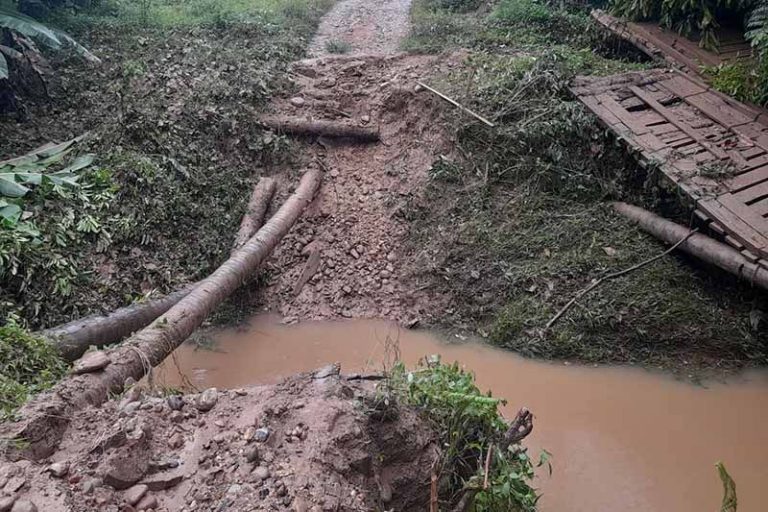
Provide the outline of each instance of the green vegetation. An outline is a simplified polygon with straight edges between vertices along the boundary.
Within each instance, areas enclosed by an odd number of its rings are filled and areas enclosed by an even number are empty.
[[[24,97],[23,122],[0,117],[1,160],[16,157],[47,143],[89,133],[62,161],[41,172],[43,182],[31,185],[23,198],[2,198],[0,236],[0,319],[16,318],[27,328],[36,329],[125,305],[148,294],[168,292],[206,275],[226,258],[253,184],[264,168],[292,157],[287,139],[264,131],[256,122],[258,114],[271,96],[292,91],[285,71],[288,63],[302,56],[309,36],[331,0],[188,2],[150,1],[101,2],[83,10],[53,10],[47,23],[62,26],[104,59],[103,65],[93,67],[61,51],[52,62],[66,89],[53,79],[49,84],[50,99],[30,94]],[[78,171],[75,186],[54,184],[55,173],[88,154],[94,155],[92,164]],[[12,181],[21,187],[29,177],[16,174]],[[139,8],[147,10],[143,20]]]
[[[768,104],[768,3],[764,0],[705,0],[697,2],[682,0],[611,0],[610,5],[613,12],[618,15],[633,20],[658,20],[662,25],[673,29],[699,42],[702,47],[716,49],[718,45],[717,29],[722,26],[730,26],[739,29],[744,27],[746,38],[751,42],[756,54],[756,63],[734,63],[704,70],[710,75],[716,88],[741,100],[763,105]]]
[[[445,320],[448,325],[470,324],[496,344],[533,356],[594,362],[637,363],[675,368],[735,367],[766,362],[765,329],[749,321],[763,307],[761,294],[711,270],[697,270],[696,263],[676,254],[599,287],[574,305],[548,332],[543,328],[556,312],[593,279],[631,266],[665,250],[663,246],[611,211],[607,200],[624,200],[651,208],[686,223],[690,220],[674,191],[666,190],[655,169],[642,169],[566,89],[575,74],[607,74],[646,67],[639,55],[595,29],[585,10],[566,9],[531,0],[501,0],[491,12],[453,13],[434,9],[429,0],[419,0],[414,7],[414,28],[408,47],[432,49],[456,43],[474,49],[469,59],[448,74],[431,78],[437,88],[498,124],[493,130],[455,111],[448,112],[446,122],[456,135],[457,155],[443,157],[434,164],[428,196],[411,211],[413,244],[426,251],[434,261],[423,271],[431,275],[436,290],[453,296],[453,317]],[[435,24],[465,28],[458,43]]]
[[[458,364],[447,365],[431,359],[413,371],[407,371],[402,363],[397,363],[391,371],[388,383],[398,398],[421,409],[435,426],[441,441],[442,451],[436,471],[453,495],[459,495],[462,490],[480,487],[471,510],[480,512],[503,511],[534,511],[539,496],[530,485],[534,475],[534,465],[525,448],[514,444],[507,450],[494,450],[488,478],[488,489],[482,489],[485,457],[492,444],[498,446],[508,426],[497,409],[504,401],[482,393],[475,384],[473,375],[460,369]],[[546,464],[549,456],[545,451],[539,459],[538,465]]]
[[[325,48],[329,53],[338,54],[343,54],[347,53],[351,51],[352,47],[348,42],[336,39],[332,39],[325,43]]]
[[[3,363],[0,373],[0,415],[4,418],[13,413],[15,409],[25,401],[28,395],[33,394],[49,387],[62,377],[66,371],[66,364],[58,355],[53,347],[44,340],[32,336],[12,322],[0,328],[0,359]]]

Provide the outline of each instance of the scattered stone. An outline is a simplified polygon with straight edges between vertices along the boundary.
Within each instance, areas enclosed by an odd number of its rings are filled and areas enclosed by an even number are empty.
[[[178,433],[174,433],[171,437],[168,442],[169,447],[173,449],[177,449],[183,446],[184,444],[184,439],[182,435]]]
[[[4,487],[4,491],[9,494],[13,494],[22,488],[26,484],[26,479],[22,476],[17,476],[10,478]]]
[[[365,115],[361,116],[361,122],[364,124],[368,124],[370,121],[370,116],[368,115]]]
[[[37,512],[38,510],[34,503],[28,500],[17,500],[13,505],[10,512]]]
[[[206,412],[211,410],[216,404],[218,400],[218,390],[215,388],[208,388],[199,395],[196,400],[196,408],[202,412]]]
[[[227,494],[236,495],[240,493],[242,489],[242,486],[238,484],[232,484],[227,490]]]
[[[264,427],[260,428],[255,431],[254,440],[257,442],[265,442],[268,440],[270,433],[269,429],[267,427]]]
[[[263,481],[269,478],[270,474],[270,472],[268,468],[264,466],[257,466],[253,471],[253,475],[257,478]]]
[[[170,409],[174,411],[180,411],[184,405],[184,401],[182,397],[178,395],[171,395],[166,398],[166,401]]]
[[[127,503],[133,506],[137,504],[144,497],[148,491],[147,485],[143,484],[138,484],[128,489],[125,493],[124,498]]]
[[[156,510],[159,504],[156,497],[152,495],[147,495],[137,504],[135,508],[140,511],[143,510],[145,511],[150,510]]]
[[[0,498],[0,512],[9,512],[12,508],[16,500],[16,498],[11,496],[12,497],[6,497]]]
[[[334,178],[338,177],[340,173],[339,173],[338,169],[332,169],[329,174],[330,174],[331,177]]]
[[[82,489],[85,494],[91,494],[97,487],[101,485],[102,481],[98,478],[89,478],[84,481],[82,485]]]
[[[51,475],[57,478],[62,478],[68,474],[69,470],[69,462],[58,462],[50,465],[47,470]]]
[[[101,351],[87,352],[81,359],[76,361],[72,369],[72,373],[79,374],[89,373],[98,371],[106,367],[111,362],[105,352]]]
[[[322,379],[327,378],[333,376],[338,376],[340,373],[341,367],[339,363],[335,363],[323,367],[313,372],[313,379]]]
[[[247,396],[248,394],[247,390],[240,388],[236,389],[235,388],[234,393],[238,396]]]
[[[104,483],[113,487],[118,490],[126,489],[134,485],[145,475],[149,468],[149,459],[150,457],[148,436],[141,430],[138,438],[131,443],[121,447],[111,453],[102,466],[102,471]]]
[[[260,461],[260,454],[258,449],[256,446],[252,446],[245,451],[245,457],[247,461],[251,463],[256,464]]]
[[[141,407],[141,403],[137,401],[132,401],[134,402],[129,402],[124,404],[121,408],[121,411],[125,417],[126,416],[130,415],[136,412]]]
[[[174,411],[169,415],[169,420],[173,423],[179,423],[183,422],[184,418],[184,414],[183,414],[179,411]]]
[[[359,254],[356,250],[355,248],[354,248],[350,250],[350,254],[353,258],[358,259],[360,258]]]
[[[300,107],[304,106],[305,102],[305,100],[301,97],[294,97],[290,99],[290,103],[294,106],[296,107]]]
[[[423,90],[423,87],[421,85],[417,84],[416,84],[413,89],[415,93],[416,92],[417,93]]]

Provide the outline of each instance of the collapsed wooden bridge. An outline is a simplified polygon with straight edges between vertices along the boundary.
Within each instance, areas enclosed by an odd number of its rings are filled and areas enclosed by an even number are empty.
[[[577,77],[571,88],[572,92],[614,132],[638,153],[641,164],[657,167],[692,202],[696,215],[715,232],[750,260],[768,268],[768,130],[768,112],[736,101],[695,78],[678,71],[656,69],[604,77]]]

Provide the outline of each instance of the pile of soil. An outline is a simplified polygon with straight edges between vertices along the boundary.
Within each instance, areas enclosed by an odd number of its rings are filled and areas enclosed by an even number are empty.
[[[317,199],[275,252],[269,265],[273,276],[263,294],[263,302],[269,310],[279,312],[290,322],[300,319],[371,317],[391,319],[410,325],[419,320],[429,320],[440,316],[445,299],[429,291],[429,286],[415,279],[411,270],[422,265],[418,251],[405,251],[405,244],[411,215],[424,200],[423,194],[431,166],[438,155],[451,155],[454,148],[440,121],[443,109],[439,99],[420,89],[416,82],[425,76],[446,71],[462,59],[463,55],[458,53],[440,58],[428,56],[350,56],[313,59],[298,62],[291,67],[299,92],[274,99],[271,108],[273,112],[309,120],[327,120],[379,129],[381,143],[367,144],[321,138],[304,141],[301,151],[306,167],[319,166],[326,170],[325,179]],[[302,286],[302,274],[311,280]]]
[[[57,451],[45,460],[0,462],[0,511],[67,510],[73,511],[196,510],[293,510],[297,512],[343,510],[424,510],[429,500],[430,470],[437,454],[436,435],[414,410],[383,401],[371,382],[340,376],[338,364],[310,373],[292,377],[279,384],[223,391],[212,388],[195,395],[144,396],[136,385],[121,398],[75,413]]]

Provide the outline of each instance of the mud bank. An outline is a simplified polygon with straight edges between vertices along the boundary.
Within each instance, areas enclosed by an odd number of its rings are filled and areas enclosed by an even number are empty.
[[[0,510],[29,511],[38,510],[101,511],[166,510],[293,510],[297,511],[394,509],[399,510],[424,510],[429,500],[430,470],[437,454],[434,433],[414,411],[400,407],[397,416],[383,414],[375,404],[373,384],[340,378],[338,365],[292,377],[279,384],[219,391],[212,388],[195,395],[143,396],[136,386],[120,399],[76,414],[57,452],[48,460],[8,462],[0,464]]]

